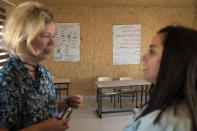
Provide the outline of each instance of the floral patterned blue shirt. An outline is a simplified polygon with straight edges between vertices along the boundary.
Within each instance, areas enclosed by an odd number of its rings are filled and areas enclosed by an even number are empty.
[[[0,129],[11,129],[9,128],[19,129],[21,120],[21,113],[22,107],[24,104],[24,124],[23,122],[24,127],[30,126],[30,125],[38,123],[50,118],[54,118],[57,117],[57,107],[56,102],[54,85],[50,73],[42,66],[38,64],[36,68],[37,78],[36,80],[31,77],[28,70],[19,59],[12,55],[9,60],[0,70]]]

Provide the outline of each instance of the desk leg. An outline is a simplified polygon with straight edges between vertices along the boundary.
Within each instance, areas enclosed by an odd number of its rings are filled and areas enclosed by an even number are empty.
[[[98,88],[98,112],[99,118],[103,119],[102,118],[102,88]]]
[[[99,101],[100,103],[99,96],[99,87],[97,90],[97,109],[96,111],[99,115]]]
[[[120,104],[120,108],[122,108],[122,94],[117,94],[119,95],[119,99],[121,100],[119,100]],[[119,89],[119,92],[121,92],[121,89]]]
[[[114,97],[114,110],[115,108],[115,95],[113,95]]]
[[[69,83],[67,83],[67,98],[69,98]]]
[[[58,90],[59,96],[59,100],[61,100],[61,92],[62,91]]]
[[[146,85],[146,92],[145,101],[145,105],[147,101],[148,91],[148,85]]]
[[[136,89],[136,108],[138,108],[138,89]]]
[[[141,102],[140,106],[142,107],[143,99],[143,92],[144,88],[142,84],[141,89]]]
[[[57,100],[57,89],[55,89],[56,98]]]

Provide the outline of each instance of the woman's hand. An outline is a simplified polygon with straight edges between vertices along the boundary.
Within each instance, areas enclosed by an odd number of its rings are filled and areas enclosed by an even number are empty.
[[[71,97],[70,95],[69,101],[70,99],[70,103],[69,103],[71,107],[75,108],[76,109],[77,109],[83,106],[83,99],[81,95],[72,95]]]
[[[64,130],[69,128],[68,123],[70,119],[71,118],[62,119],[64,120],[58,120],[53,118],[51,119],[46,120],[41,123],[40,122],[41,130],[46,131],[66,131]]]
[[[44,121],[40,123],[32,125],[26,128],[21,129],[18,131],[64,131],[69,128],[68,123],[70,119],[71,118],[62,119],[64,120],[59,120],[52,118],[49,119]],[[3,129],[2,131],[4,131]]]

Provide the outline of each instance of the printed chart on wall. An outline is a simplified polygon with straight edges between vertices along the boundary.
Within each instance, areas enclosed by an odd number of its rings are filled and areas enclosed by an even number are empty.
[[[114,65],[127,64],[140,64],[140,60],[141,44],[141,24],[135,24],[133,25],[113,25],[113,63]]]
[[[54,60],[57,61],[80,61],[80,23],[55,23],[55,34],[54,39],[55,43],[54,48]]]

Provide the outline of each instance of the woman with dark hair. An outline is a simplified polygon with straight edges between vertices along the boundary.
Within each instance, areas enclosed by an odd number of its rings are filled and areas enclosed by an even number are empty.
[[[144,65],[143,69],[145,78],[149,81],[153,83],[150,92],[150,98],[148,102],[138,114],[134,116],[134,117],[130,124],[124,128],[124,131],[148,131],[146,130],[155,131],[197,131],[197,31],[189,28],[168,26],[160,30],[154,38],[153,38],[148,51],[143,57]]]

